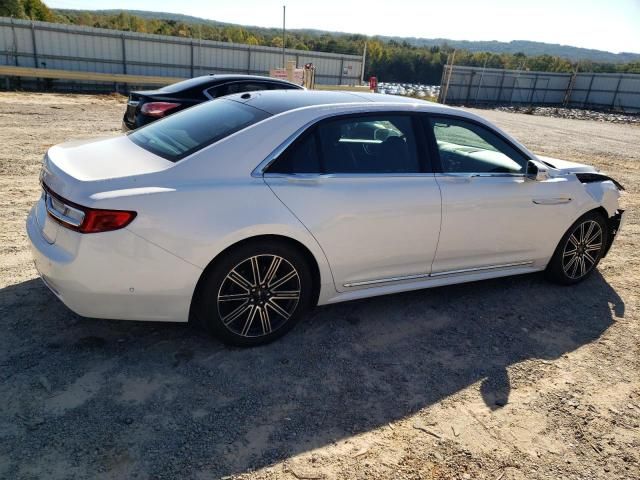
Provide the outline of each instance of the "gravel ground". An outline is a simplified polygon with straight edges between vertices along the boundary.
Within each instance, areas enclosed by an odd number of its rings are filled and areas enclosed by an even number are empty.
[[[495,110],[504,112],[519,113],[534,115],[548,116],[560,118],[588,120],[604,122],[631,124],[640,124],[640,113],[629,114],[572,108],[550,107],[540,107],[506,106],[504,107],[496,107]]]
[[[389,296],[316,309],[291,334],[269,346],[247,350],[228,348],[185,325],[87,320],[70,313],[38,280],[30,259],[24,227],[25,215],[40,193],[37,180],[40,159],[48,146],[74,138],[117,134],[123,107],[122,97],[0,93],[0,331],[0,478],[207,479],[220,477],[306,479],[620,479],[640,479],[640,342],[638,301],[640,266],[640,127],[492,111],[479,111],[540,153],[595,164],[625,184],[628,220],[612,251],[592,278],[577,287],[561,288],[547,283],[537,274]]]

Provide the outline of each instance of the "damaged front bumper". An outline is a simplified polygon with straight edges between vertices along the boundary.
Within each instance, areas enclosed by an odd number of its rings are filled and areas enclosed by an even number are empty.
[[[609,251],[613,243],[613,242],[624,223],[625,211],[619,208],[614,215],[607,220],[609,229],[608,228],[609,233],[606,247],[602,257],[605,257]]]

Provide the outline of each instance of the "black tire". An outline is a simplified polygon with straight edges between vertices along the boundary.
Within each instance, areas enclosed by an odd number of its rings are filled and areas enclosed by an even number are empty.
[[[590,276],[596,268],[604,253],[607,245],[609,232],[605,218],[601,213],[594,211],[582,216],[569,228],[560,241],[544,273],[549,280],[562,285],[570,285],[578,283]]]
[[[285,242],[266,240],[245,243],[225,253],[206,271],[195,300],[194,311],[200,324],[226,344],[244,347],[262,345],[273,341],[290,331],[300,320],[311,305],[313,296],[313,279],[310,268],[305,257],[296,247]],[[258,277],[257,282],[254,273],[257,269]],[[286,281],[277,286],[282,279]]]

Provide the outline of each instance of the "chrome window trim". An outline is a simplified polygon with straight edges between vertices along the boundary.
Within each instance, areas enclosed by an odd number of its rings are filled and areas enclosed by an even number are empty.
[[[268,173],[268,172],[261,175],[265,178],[285,178],[293,180],[316,180],[336,178],[369,178],[392,177],[418,177],[422,178],[426,177],[430,178],[434,178],[434,173],[426,172],[417,172],[405,173],[401,172],[375,173],[333,173],[329,174],[315,173],[294,174],[278,173]]]
[[[523,173],[491,173],[489,172],[485,173],[463,172],[437,172],[435,177],[455,177],[462,178],[485,177],[493,177],[518,178],[522,178],[527,175]]]
[[[535,262],[531,261],[524,261],[522,262],[518,262],[478,267],[447,271],[425,274],[420,274],[386,278],[373,280],[345,283],[343,286],[348,288],[361,286],[372,285],[383,283],[388,283],[411,280],[437,277],[460,274],[488,271],[497,269],[531,265]]]

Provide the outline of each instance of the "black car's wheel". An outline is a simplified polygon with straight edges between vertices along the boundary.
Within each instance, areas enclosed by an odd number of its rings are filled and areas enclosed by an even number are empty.
[[[312,296],[312,275],[306,260],[298,250],[284,243],[270,241],[245,244],[229,252],[207,273],[196,300],[196,314],[202,324],[225,343],[238,346],[252,346],[271,342],[288,332],[299,320],[310,305]]]
[[[600,213],[590,212],[581,217],[570,227],[561,240],[546,270],[547,277],[554,282],[567,285],[577,283],[588,277],[596,267],[603,255],[608,241],[608,231],[605,219]]]

